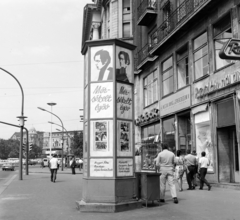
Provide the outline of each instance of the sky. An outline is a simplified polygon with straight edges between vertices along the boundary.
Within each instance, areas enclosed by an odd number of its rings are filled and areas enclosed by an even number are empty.
[[[80,116],[84,113],[79,109],[83,109],[83,57],[81,53],[82,24],[83,18],[83,9],[85,5],[93,2],[89,0],[0,0],[0,67],[11,73],[20,83],[24,92],[24,115],[26,118],[25,126],[28,130],[34,127],[37,131],[50,132],[54,132],[61,128],[60,126],[50,125],[49,120],[59,125],[61,121],[54,116],[47,112],[39,110],[38,107],[43,108],[59,116],[62,121],[64,126],[67,131],[78,130],[82,130],[82,122],[80,122]],[[20,88],[16,80],[10,75],[0,69],[0,122],[19,125],[17,116],[21,116],[22,100],[22,96]],[[20,132],[19,128],[0,123],[0,139],[9,139],[16,132]],[[47,103],[51,102],[57,103],[52,108]]]

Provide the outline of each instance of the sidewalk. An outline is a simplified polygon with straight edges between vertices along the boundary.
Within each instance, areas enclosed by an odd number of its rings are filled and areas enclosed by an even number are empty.
[[[50,182],[50,174],[48,168],[30,167],[28,176],[23,175],[23,180],[19,181],[17,176],[0,195],[0,220],[69,220],[73,219],[92,220],[122,220],[129,219],[146,220],[150,219],[199,220],[235,220],[239,219],[240,213],[240,191],[236,190],[213,187],[211,191],[203,190],[195,190],[178,192],[179,204],[174,204],[170,196],[169,189],[166,193],[165,203],[158,204],[156,201],[154,206],[149,203],[149,208],[145,208],[118,213],[82,213],[77,210],[75,202],[81,200],[82,182],[82,174],[79,173],[79,169],[76,169],[76,175],[72,175],[70,169],[64,168],[64,171],[59,170],[58,173],[56,183]],[[187,189],[186,184],[183,189]]]

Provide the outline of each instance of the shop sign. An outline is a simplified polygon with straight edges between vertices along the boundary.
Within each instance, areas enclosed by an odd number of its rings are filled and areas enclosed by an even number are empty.
[[[132,87],[133,86],[124,84],[118,83],[117,84],[117,101],[116,99],[117,105],[117,117],[120,118],[128,119],[132,119],[132,107],[133,103],[132,96]]]
[[[229,73],[222,76],[222,77],[218,75],[215,77],[211,77],[210,80],[200,86],[196,87],[194,93],[195,99],[201,99],[208,95],[208,94],[216,91],[223,88],[240,81],[240,71],[238,70],[231,73]]]
[[[117,176],[133,176],[133,159],[117,159]]]
[[[113,177],[113,159],[90,159],[90,176],[93,177]]]
[[[219,51],[219,56],[221,59],[240,60],[240,40],[238,39],[230,39],[222,48],[220,52]]]
[[[185,108],[190,107],[190,87],[188,87],[184,89],[160,101],[160,116],[163,116],[180,110]]]

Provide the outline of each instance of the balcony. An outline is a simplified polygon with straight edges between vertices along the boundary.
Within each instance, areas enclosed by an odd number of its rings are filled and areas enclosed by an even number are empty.
[[[151,44],[147,43],[138,53],[138,56],[137,69],[139,69],[148,62],[152,62],[159,56],[156,56],[150,55],[149,51],[152,49]]]
[[[142,0],[137,10],[137,19],[138,17],[137,23],[138,25],[145,26],[149,25],[156,17],[158,13],[157,12],[157,0]]]
[[[150,54],[154,55],[155,54],[156,55],[160,53],[160,48],[162,45],[168,41],[168,45],[173,42],[176,41],[176,33],[179,38],[179,34],[181,34],[188,31],[190,27],[204,17],[210,7],[212,7],[213,3],[217,3],[217,0],[186,0],[178,7],[171,13],[169,15],[150,37],[154,43],[152,48],[150,52]]]

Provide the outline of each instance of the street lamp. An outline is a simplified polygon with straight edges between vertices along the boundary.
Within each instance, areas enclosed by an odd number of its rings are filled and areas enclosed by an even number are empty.
[[[22,153],[23,137],[24,120],[24,118],[27,118],[24,115],[24,94],[23,89],[20,83],[16,77],[12,74],[6,70],[0,67],[0,69],[8,74],[14,78],[18,84],[20,88],[22,96],[21,114],[22,115],[18,117],[20,120],[20,139],[19,156],[19,180],[22,180]]]
[[[52,154],[52,124],[51,126],[50,139],[50,158]],[[50,103],[46,103],[51,106],[51,114],[52,112],[52,107],[57,104],[52,102]],[[52,113],[51,115],[51,122],[52,120]]]
[[[40,107],[37,108],[43,111],[45,111],[53,115],[59,119],[61,123],[62,127],[61,125],[62,129],[62,134],[63,134],[63,128],[64,128],[62,120],[59,118],[61,117],[59,117],[55,114],[47,110]],[[62,144],[62,172],[63,170],[63,142]],[[63,139],[63,135],[62,135],[62,139]]]

